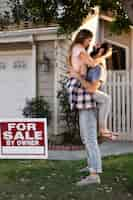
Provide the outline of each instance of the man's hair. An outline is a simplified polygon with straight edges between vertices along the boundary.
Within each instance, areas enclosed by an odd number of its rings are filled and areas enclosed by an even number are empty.
[[[104,42],[104,44],[103,42],[99,48],[94,48],[92,52],[90,53],[91,57],[92,57],[96,56],[101,48],[104,50],[102,54],[103,55],[105,55],[109,49],[109,44],[106,42]]]

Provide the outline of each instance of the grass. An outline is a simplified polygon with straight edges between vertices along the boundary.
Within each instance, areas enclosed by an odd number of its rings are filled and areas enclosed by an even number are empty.
[[[117,156],[105,158],[103,161],[104,172],[101,177],[102,181],[102,185],[92,185],[81,187],[74,186],[76,181],[80,180],[81,176],[88,175],[85,173],[79,173],[79,169],[86,165],[86,161],[59,161],[37,160],[0,160],[0,199],[5,200],[23,200],[21,199],[30,200],[66,200],[112,200],[117,198],[117,200],[133,200],[133,154],[128,154],[130,155]]]

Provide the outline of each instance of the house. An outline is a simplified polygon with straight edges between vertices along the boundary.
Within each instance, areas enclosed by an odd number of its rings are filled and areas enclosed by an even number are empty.
[[[23,29],[9,30],[0,32],[0,86],[1,98],[0,104],[1,118],[22,118],[22,110],[25,104],[26,99],[37,96],[44,96],[47,101],[49,102],[52,113],[52,120],[48,130],[49,137],[54,135],[56,136],[62,132],[63,124],[61,123],[59,109],[59,103],[57,97],[57,93],[60,87],[59,81],[66,72],[66,56],[69,44],[69,42],[67,38],[63,36],[58,37],[57,32],[57,26],[50,26],[48,27]],[[130,32],[122,35],[110,34],[109,27],[112,18],[105,15],[101,15],[96,9],[95,15],[87,17],[80,28],[87,28],[93,31],[94,35],[92,44],[97,41],[101,42],[106,41],[113,47],[113,56],[106,62],[109,69],[108,74],[108,79],[105,91],[112,96],[112,111],[109,117],[109,128],[120,133],[120,139],[129,140],[133,140],[133,80],[132,76],[133,56],[133,26],[130,27]],[[46,65],[46,61],[50,61],[48,65]]]
[[[58,82],[61,71],[63,71],[64,65],[61,65],[61,59],[60,61],[61,53],[62,49],[65,49],[66,39],[62,37],[58,38],[57,35],[57,27],[49,27],[45,28],[42,28],[12,31],[0,32],[0,87],[1,97],[0,104],[1,118],[22,118],[22,109],[24,108],[26,100],[36,96],[44,96],[50,105],[50,109],[52,113],[52,121],[48,132],[52,134],[58,134],[57,126],[58,122],[57,115],[58,106],[57,97]],[[45,64],[45,60],[49,60],[49,64],[48,69]],[[65,63],[65,55],[64,60],[62,63]]]

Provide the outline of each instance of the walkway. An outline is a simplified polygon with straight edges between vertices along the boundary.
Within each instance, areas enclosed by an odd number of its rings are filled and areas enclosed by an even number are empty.
[[[110,143],[105,142],[100,145],[100,148],[102,156],[103,157],[110,155],[117,155],[129,153],[133,153],[133,142],[108,142]],[[86,154],[84,150],[79,150],[81,151],[49,151],[49,160],[77,160],[84,159],[86,158]]]

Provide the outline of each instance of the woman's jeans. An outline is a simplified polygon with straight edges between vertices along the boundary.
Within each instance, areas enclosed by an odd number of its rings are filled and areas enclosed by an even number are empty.
[[[102,173],[102,164],[100,152],[97,140],[97,117],[96,110],[94,109],[81,109],[83,110],[79,110],[79,116],[80,134],[82,142],[85,146],[86,151],[87,155],[87,161],[89,165],[90,172]]]

